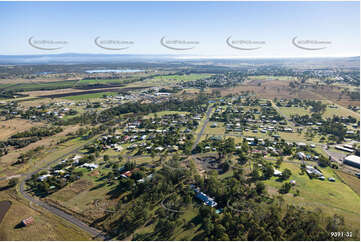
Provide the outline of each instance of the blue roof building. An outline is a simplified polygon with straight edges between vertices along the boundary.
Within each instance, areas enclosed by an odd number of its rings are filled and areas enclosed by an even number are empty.
[[[198,191],[200,190],[195,189],[196,194],[196,198],[197,198],[202,201],[203,201],[204,205],[207,205],[213,207],[217,206],[217,202],[214,201],[214,199],[208,196],[202,192]]]

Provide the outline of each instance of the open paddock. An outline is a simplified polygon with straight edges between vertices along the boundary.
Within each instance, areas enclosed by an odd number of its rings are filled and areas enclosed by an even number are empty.
[[[360,196],[344,183],[340,181],[334,172],[331,168],[320,168],[326,179],[323,181],[316,179],[310,179],[306,173],[301,176],[299,165],[297,164],[283,162],[279,170],[282,171],[286,168],[291,170],[292,174],[289,180],[295,180],[296,184],[289,193],[283,196],[286,202],[313,210],[318,208],[322,210],[326,215],[333,216],[334,213],[344,216],[346,225],[354,230],[359,229],[360,223]],[[277,181],[277,177],[273,177],[265,182],[269,192],[276,195],[278,194],[278,189],[282,186],[282,182]],[[330,176],[336,178],[336,182],[331,182],[327,180]],[[300,196],[294,196],[296,189],[300,191]]]
[[[30,129],[30,128],[44,125],[43,123],[37,122],[32,122],[28,120],[21,119],[15,118],[17,119],[4,120],[0,121],[0,139],[1,141],[5,140],[16,133],[24,131]]]
[[[25,241],[30,239],[36,241],[41,241],[48,240],[52,241],[57,240],[63,241],[76,240],[89,240],[91,239],[89,235],[64,220],[33,204],[29,204],[25,201],[16,195],[15,190],[9,189],[4,191],[0,192],[0,200],[6,200],[11,202],[12,204],[3,219],[0,225],[0,240],[4,241],[9,240],[16,241],[21,240]],[[15,228],[22,220],[32,216],[35,222],[29,226],[21,228]],[[0,182],[0,187],[6,185],[7,181]]]

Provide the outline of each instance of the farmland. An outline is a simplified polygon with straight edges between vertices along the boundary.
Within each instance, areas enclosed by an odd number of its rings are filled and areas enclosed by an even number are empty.
[[[115,92],[99,92],[97,93],[93,93],[80,95],[64,97],[64,99],[71,100],[82,100],[93,99],[97,99],[101,98],[105,96],[113,96],[118,94]]]
[[[161,85],[174,84],[180,82],[184,82],[196,80],[203,79],[207,78],[211,76],[210,74],[190,74],[188,75],[173,75],[159,76],[149,79],[146,80],[146,82],[148,82],[154,85]]]

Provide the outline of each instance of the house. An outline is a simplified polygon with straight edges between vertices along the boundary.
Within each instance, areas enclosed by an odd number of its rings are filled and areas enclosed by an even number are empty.
[[[126,149],[134,149],[138,147],[138,145],[137,144],[133,144],[131,145]]]
[[[218,127],[217,126],[217,125],[218,124],[214,123],[209,127],[214,128]]]
[[[63,174],[66,172],[63,170],[54,170],[53,173],[56,174]]]
[[[84,164],[80,167],[84,167],[91,170],[98,168],[98,165],[93,163],[86,163]]]
[[[128,171],[122,174],[120,175],[125,178],[129,178],[132,174],[132,172],[130,171]]]
[[[175,152],[179,150],[179,147],[176,145],[172,145],[174,146],[171,146],[169,150],[171,151],[169,152]]]
[[[82,158],[82,156],[77,154],[77,156],[76,154],[73,158],[74,163],[78,163],[80,161],[78,160]]]
[[[320,171],[315,168],[311,166],[306,166],[306,172],[310,175],[314,175],[320,178],[323,177],[323,179],[324,179],[323,175]]]
[[[306,144],[302,142],[300,142],[296,144],[298,145],[296,146],[301,147],[306,147]]]
[[[164,148],[160,146],[158,147],[157,148],[156,146],[155,151],[161,152],[165,149]]]
[[[274,169],[274,174],[272,175],[277,176],[282,176],[282,172],[276,169]]]
[[[38,180],[43,181],[47,179],[48,177],[52,177],[51,176],[50,174],[46,174],[41,176],[38,178]]]
[[[292,128],[284,128],[284,132],[293,132]]]
[[[214,201],[214,199],[208,196],[202,192],[200,192],[199,188],[193,188],[196,186],[192,185],[190,187],[194,190],[196,194],[196,198],[197,198],[205,203],[203,204],[206,205],[213,207],[217,206],[217,202]]]
[[[114,144],[114,148],[113,149],[117,151],[119,151],[123,150],[122,146],[117,144]]]
[[[306,159],[306,155],[302,152],[298,152],[297,154],[298,158],[302,160],[305,159]]]
[[[209,206],[214,207],[218,204],[213,200],[215,199],[211,198],[202,192],[197,192],[195,197],[204,202],[204,205],[208,205]]]

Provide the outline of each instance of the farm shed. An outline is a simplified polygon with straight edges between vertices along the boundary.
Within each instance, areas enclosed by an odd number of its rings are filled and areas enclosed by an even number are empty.
[[[350,155],[350,156],[345,157],[343,162],[344,164],[358,168],[360,168],[360,164],[361,158],[358,156],[354,155]]]

